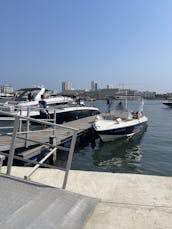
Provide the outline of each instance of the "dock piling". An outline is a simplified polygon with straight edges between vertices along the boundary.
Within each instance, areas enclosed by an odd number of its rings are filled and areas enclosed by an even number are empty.
[[[5,160],[5,156],[0,154],[0,172],[1,174],[1,170],[3,165],[3,161]]]
[[[53,135],[49,137],[49,143],[55,147],[56,145],[56,139],[55,135]],[[54,164],[54,163],[57,159],[57,151],[56,149],[52,155],[51,160],[52,164]]]

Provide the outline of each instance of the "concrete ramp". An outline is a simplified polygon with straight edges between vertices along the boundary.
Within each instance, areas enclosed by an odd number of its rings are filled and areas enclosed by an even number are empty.
[[[98,199],[92,198],[60,189],[31,182],[25,181],[21,179],[8,176],[0,174],[0,229],[9,228],[17,229],[21,228],[34,229],[45,228],[52,229],[56,228],[61,229],[78,229],[82,228],[93,211],[95,207],[98,202]]]

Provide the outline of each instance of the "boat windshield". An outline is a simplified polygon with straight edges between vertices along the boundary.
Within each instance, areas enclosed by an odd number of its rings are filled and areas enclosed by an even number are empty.
[[[35,99],[36,96],[40,91],[42,89],[38,88],[29,88],[27,89],[23,89],[19,90],[16,96],[15,101],[25,101],[30,100],[30,101]]]
[[[120,111],[125,111],[126,113],[127,110],[122,103],[123,102],[119,102],[115,108],[115,110]]]
[[[124,103],[120,102],[116,105],[115,109],[110,112],[110,116],[108,118],[110,117],[113,118],[129,119],[131,118],[131,112],[129,111],[128,110],[123,104]]]

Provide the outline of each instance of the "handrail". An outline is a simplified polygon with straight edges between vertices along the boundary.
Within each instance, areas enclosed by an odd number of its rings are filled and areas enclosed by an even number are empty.
[[[39,168],[42,163],[43,165],[43,162],[49,158],[57,149],[58,148],[55,148],[47,154],[39,163],[40,164],[36,164],[24,177],[24,179],[28,180],[33,173]]]
[[[40,162],[29,159],[25,159],[19,156],[14,155],[14,159],[20,160],[20,161],[29,163],[34,165],[39,164],[39,163]],[[61,168],[57,166],[51,165],[46,163],[42,163],[44,164],[41,164],[41,166],[47,168],[47,167],[50,168],[54,169],[58,169],[62,171],[66,171],[65,170],[64,168]],[[9,155],[9,154],[2,152],[0,152],[0,156],[1,155],[8,157]],[[57,148],[59,148],[58,146]]]
[[[74,150],[75,145],[77,136],[77,131],[74,131],[73,138],[72,136],[71,146],[69,152],[67,163],[66,167],[66,171],[63,183],[63,189],[65,189],[67,182],[69,171],[70,170],[73,156]]]
[[[13,133],[11,143],[9,155],[8,159],[7,170],[7,174],[10,175],[11,171],[12,163],[13,165],[13,160],[15,149],[15,144],[17,133],[17,132],[19,125],[19,117],[16,117],[15,119]]]
[[[0,131],[2,129],[13,129],[13,127],[11,126],[2,126],[4,127],[0,127]]]
[[[0,113],[5,115],[15,117],[15,118],[17,117],[22,118],[22,119],[31,121],[41,124],[49,125],[50,126],[54,126],[62,128],[64,128],[72,130],[79,130],[79,129],[71,127],[67,127],[69,126],[53,123],[51,123],[47,121],[42,121],[38,119],[30,118],[32,117],[27,117],[19,115],[8,113],[10,112],[5,112],[0,110]]]
[[[9,112],[3,111],[0,110],[0,113],[6,116],[14,118],[14,122],[13,133],[4,133],[4,135],[12,136],[10,150],[9,152],[7,166],[7,174],[10,175],[13,162],[13,160],[15,157],[14,152],[15,154],[15,146],[16,138],[23,139],[27,140],[25,141],[30,141],[35,142],[41,145],[41,144],[45,144],[49,146],[49,147],[53,147],[53,150],[46,155],[40,162],[37,162],[36,166],[29,172],[25,175],[25,179],[30,178],[30,176],[41,166],[39,165],[43,165],[44,161],[53,154],[56,150],[60,148],[66,151],[69,151],[65,173],[62,188],[65,189],[66,187],[69,171],[71,167],[72,160],[76,142],[77,134],[79,129],[78,128],[74,128],[64,125],[56,124],[55,122],[55,118],[53,123],[43,120],[36,119],[29,117],[29,110],[28,112],[27,117],[20,115],[13,114]],[[40,124],[44,124],[48,126],[53,127],[53,134],[55,130],[55,128],[62,128],[73,131],[72,132],[72,138],[70,148],[62,147],[56,145],[57,143],[52,144],[39,142],[31,139],[28,139],[28,133],[33,132],[35,131],[30,131],[29,128],[29,122],[35,122]],[[20,120],[24,120],[26,121],[27,129],[25,132],[20,132],[21,131]],[[27,134],[26,135],[24,139],[23,137],[18,135],[19,134],[20,134],[23,133]],[[25,144],[26,149],[27,148],[28,144]],[[18,131],[19,128],[19,132]]]

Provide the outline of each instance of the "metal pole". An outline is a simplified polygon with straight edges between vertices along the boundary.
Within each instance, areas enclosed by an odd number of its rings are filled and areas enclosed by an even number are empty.
[[[127,105],[128,101],[128,97],[127,99],[128,96],[127,93],[127,89],[126,88],[125,101],[125,107],[127,111],[128,107],[128,103]]]
[[[31,120],[27,119],[26,126],[26,135],[25,144],[25,148],[28,148],[28,135],[29,131],[30,121]],[[30,117],[30,107],[28,107],[27,110],[27,117]]]
[[[54,123],[55,125],[56,123],[56,109],[54,109]],[[54,125],[53,128],[53,135],[55,135],[55,130],[56,126]]]
[[[69,171],[71,167],[72,160],[75,147],[76,140],[77,136],[77,131],[74,131],[72,138],[71,144],[68,157],[66,168],[64,179],[62,188],[65,189],[66,187],[68,177]]]
[[[39,168],[42,163],[43,165],[43,162],[47,160],[57,149],[58,148],[55,148],[47,154],[39,163],[40,164],[35,165],[31,170],[31,171],[28,172],[24,177],[24,179],[28,180],[33,173]]]
[[[11,171],[11,167],[13,163],[14,154],[15,150],[15,142],[17,134],[17,132],[19,125],[19,118],[17,115],[15,118],[13,133],[11,143],[9,154],[7,166],[7,174],[10,175]]]
[[[19,126],[19,132],[23,131],[22,130],[22,119],[20,119]],[[22,107],[20,107],[20,117],[22,114]]]

